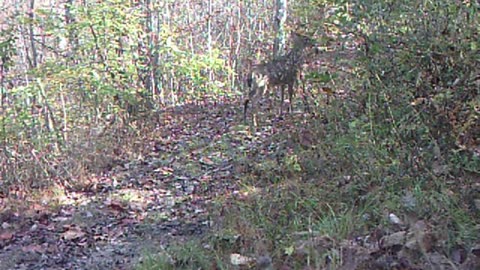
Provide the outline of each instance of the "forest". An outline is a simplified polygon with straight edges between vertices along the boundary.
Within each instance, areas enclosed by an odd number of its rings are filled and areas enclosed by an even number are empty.
[[[295,0],[148,0],[142,1],[0,0],[0,269],[131,269],[135,270],[178,269],[249,269],[272,270],[317,269],[361,270],[480,269],[480,1],[445,0]]]

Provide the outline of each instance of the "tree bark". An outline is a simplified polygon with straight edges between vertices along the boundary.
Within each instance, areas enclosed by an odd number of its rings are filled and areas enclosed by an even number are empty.
[[[276,11],[274,22],[274,26],[276,31],[276,37],[274,45],[274,56],[276,57],[280,56],[284,54],[286,36],[285,33],[285,24],[287,16],[287,0],[277,0],[275,5]]]

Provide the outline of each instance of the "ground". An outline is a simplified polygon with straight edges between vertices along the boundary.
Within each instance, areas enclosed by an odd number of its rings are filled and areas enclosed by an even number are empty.
[[[316,215],[320,224],[341,235],[342,228],[349,232],[343,240],[315,231],[280,231],[289,226],[281,227],[278,233],[294,243],[277,249],[277,254],[257,254],[249,240],[257,238],[255,224],[246,217],[245,226],[233,234],[233,239],[242,229],[245,237],[242,246],[235,246],[229,260],[233,269],[241,268],[243,262],[256,261],[258,269],[267,269],[272,261],[281,269],[314,269],[310,268],[295,268],[295,260],[305,263],[318,254],[324,266],[329,264],[325,258],[324,253],[337,254],[340,262],[337,269],[480,269],[480,247],[460,242],[455,246],[445,248],[452,227],[457,234],[480,231],[473,215],[478,215],[478,175],[451,178],[442,166],[431,171],[441,184],[424,182],[412,188],[407,184],[413,180],[394,171],[401,159],[377,151],[357,153],[358,165],[352,158],[352,151],[369,150],[365,134],[351,133],[339,138],[331,138],[324,127],[337,116],[323,119],[321,107],[314,116],[301,110],[280,117],[273,111],[274,102],[266,102],[259,111],[263,120],[257,128],[243,124],[241,100],[234,98],[218,99],[165,109],[149,121],[148,127],[144,128],[128,142],[129,147],[114,149],[115,157],[106,157],[101,169],[84,176],[80,184],[57,181],[55,185],[26,195],[22,185],[12,185],[7,195],[0,193],[0,269],[132,269],[151,254],[159,253],[169,246],[201,238],[222,227],[222,211],[235,215],[226,204],[233,199],[241,201],[247,211],[255,212],[252,219],[272,224],[294,218],[300,225],[292,230],[307,227],[300,223],[310,220],[284,215],[287,210],[263,216],[257,212],[263,208],[287,208],[295,214]],[[361,117],[344,124],[341,118],[333,128],[337,136],[364,123]],[[400,210],[412,207],[428,218],[408,217],[380,211]],[[359,216],[358,204],[371,195],[378,204]],[[354,106],[361,106],[354,102],[343,101],[327,110],[344,109],[355,116]],[[458,195],[471,198],[472,205],[454,205],[448,200]],[[325,104],[333,94],[342,99],[345,91],[332,92],[330,88],[324,86]],[[125,135],[121,128],[107,134],[112,141]],[[260,187],[246,195],[244,184],[251,181]],[[262,193],[274,200],[259,203],[257,208],[248,206],[263,198]],[[420,155],[407,157],[408,161],[423,164]],[[439,203],[438,207],[424,208],[422,204]],[[354,226],[359,222],[366,223],[362,231]],[[370,176],[378,169],[378,177]],[[359,197],[348,199],[349,193]],[[293,153],[299,147],[303,152]],[[434,196],[428,193],[430,186]],[[467,235],[464,239],[476,239]]]
[[[28,199],[18,191],[15,196],[1,198],[0,207],[4,209],[0,214],[1,231],[0,238],[0,269],[131,269],[147,251],[153,252],[172,242],[176,243],[199,236],[209,228],[209,216],[206,207],[216,195],[235,192],[235,173],[231,155],[239,151],[221,151],[227,148],[238,149],[234,140],[227,146],[223,138],[235,132],[233,126],[239,124],[232,117],[236,112],[236,104],[203,104],[205,111],[200,113],[195,105],[165,111],[160,117],[156,138],[143,142],[145,150],[134,160],[123,160],[120,156],[112,167],[98,175],[90,175],[91,184],[83,186],[81,190],[57,188]]]

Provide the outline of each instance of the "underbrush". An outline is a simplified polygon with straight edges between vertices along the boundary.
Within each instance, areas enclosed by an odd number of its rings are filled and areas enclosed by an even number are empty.
[[[249,168],[241,178],[243,188],[237,195],[218,198],[212,211],[214,228],[211,233],[200,241],[191,242],[188,251],[179,244],[166,250],[164,256],[150,261],[138,269],[236,269],[235,262],[246,268],[261,264],[262,260],[272,261],[272,265],[262,269],[282,269],[291,269],[339,267],[351,258],[341,251],[351,245],[345,241],[379,241],[383,236],[417,226],[419,222],[428,224],[435,250],[448,257],[460,249],[469,250],[480,241],[478,235],[480,216],[474,205],[472,190],[478,189],[478,176],[471,176],[464,168],[462,160],[447,158],[438,165],[436,141],[426,136],[420,141],[403,140],[391,135],[391,125],[375,125],[376,132],[387,134],[380,136],[372,133],[371,122],[365,116],[351,117],[341,111],[348,111],[348,105],[344,101],[331,104],[331,113],[306,125],[287,123],[283,130],[291,131],[276,134],[245,158],[251,161]],[[429,256],[425,255],[410,263],[421,265]],[[473,158],[468,163],[479,162]],[[392,220],[392,216],[397,217],[399,221]],[[272,150],[272,144],[279,148]]]
[[[39,132],[31,131],[36,135],[30,135],[30,140],[24,139],[24,134],[11,135],[8,139],[15,143],[4,143],[0,155],[0,176],[3,180],[0,189],[4,194],[15,195],[16,190],[21,191],[17,195],[25,196],[29,193],[47,190],[55,186],[66,189],[81,190],[92,184],[93,179],[107,172],[117,165],[121,164],[124,160],[135,159],[144,147],[142,145],[143,133],[150,134],[156,124],[154,121],[145,121],[142,127],[137,127],[134,123],[127,125],[121,122],[104,125],[79,125],[63,134],[63,139],[53,138],[51,132]],[[22,129],[11,124],[11,128]]]
[[[387,7],[391,17],[373,18],[366,14],[360,15],[371,24],[364,28],[364,52],[355,62],[352,75],[334,86],[345,91],[347,95],[315,109],[320,117],[307,121],[294,117],[288,118],[278,132],[247,153],[248,168],[240,177],[243,188],[237,195],[218,198],[213,212],[215,227],[192,254],[217,258],[214,267],[196,263],[181,265],[180,269],[247,269],[256,264],[258,269],[387,269],[398,267],[405,269],[456,269],[473,269],[477,267],[480,238],[480,196],[479,101],[478,15],[471,15],[475,7],[466,5],[461,7],[442,1],[425,3],[416,9],[400,5]],[[454,19],[443,21],[437,18],[451,18],[444,13],[455,14]],[[399,235],[405,235],[400,242],[392,238]],[[176,253],[165,251],[175,259]]]
[[[469,270],[467,261],[480,254],[480,110],[480,60],[478,52],[478,8],[468,1],[459,5],[450,1],[418,1],[413,9],[410,1],[391,2],[366,1],[354,5],[351,12],[357,21],[354,26],[345,18],[345,30],[331,26],[342,37],[341,31],[355,33],[362,44],[357,57],[347,61],[349,67],[330,62],[328,71],[315,69],[324,84],[311,87],[328,90],[329,103],[317,92],[314,111],[317,117],[289,115],[281,121],[271,121],[257,133],[242,125],[229,126],[233,117],[227,113],[207,114],[209,108],[196,107],[194,112],[181,111],[178,115],[190,130],[184,132],[192,139],[184,143],[175,140],[177,130],[172,130],[170,135],[160,134],[158,115],[147,111],[132,122],[101,120],[84,115],[96,115],[100,118],[135,110],[129,102],[117,108],[111,103],[104,103],[108,110],[100,114],[102,106],[94,97],[90,110],[71,104],[72,114],[67,116],[58,97],[52,98],[57,107],[54,114],[48,105],[11,107],[2,119],[0,163],[0,199],[6,194],[20,198],[30,189],[41,189],[57,185],[65,189],[82,190],[118,164],[126,165],[131,160],[141,160],[144,153],[155,155],[163,150],[159,141],[167,145],[179,143],[172,147],[177,155],[199,157],[189,164],[165,162],[188,172],[187,177],[202,181],[202,166],[226,168],[222,180],[235,182],[235,192],[216,195],[210,209],[210,232],[200,238],[170,245],[160,255],[145,255],[138,269],[323,269],[423,269],[443,264]],[[228,132],[229,141],[211,148],[211,141],[221,137]],[[215,131],[200,139],[196,130],[209,128]],[[171,168],[162,166],[154,169],[171,175]],[[19,96],[32,94],[26,89],[18,89]],[[165,124],[175,119],[162,114]],[[171,73],[180,78],[189,72]],[[202,188],[208,191],[210,183],[202,183]],[[209,118],[221,119],[212,126]],[[112,94],[97,99],[118,98]],[[231,166],[236,175],[229,175]],[[158,165],[165,161],[158,157]]]

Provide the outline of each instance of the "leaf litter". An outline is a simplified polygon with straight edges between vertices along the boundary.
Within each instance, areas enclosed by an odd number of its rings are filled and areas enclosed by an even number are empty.
[[[243,128],[238,127],[239,120],[235,113],[239,106],[234,102],[228,105],[208,106],[208,110],[194,105],[166,112],[156,129],[142,140],[144,148],[135,160],[124,160],[103,175],[92,176],[91,184],[79,190],[72,190],[38,201],[1,197],[0,202],[2,209],[0,213],[0,269],[130,269],[141,260],[145,251],[162,252],[167,245],[201,237],[210,228],[208,205],[219,195],[236,196],[240,201],[244,195],[237,185],[239,178],[250,171],[251,164],[264,158],[275,159],[277,155],[290,149],[296,144],[308,148],[315,145],[315,136],[306,129],[280,142],[271,138],[276,133],[294,129],[289,123],[276,122],[252,134]],[[379,227],[367,235],[345,240],[338,240],[311,232],[299,233],[294,245],[286,247],[281,269],[296,269],[289,263],[292,259],[302,261],[321,254],[335,254],[343,260],[337,269],[463,269],[480,269],[480,245],[468,250],[461,245],[452,249],[452,254],[439,253],[436,248],[443,239],[435,233],[435,226],[423,220],[411,221],[403,220],[394,213],[389,213],[388,218],[397,229],[393,231]],[[231,253],[230,262],[233,266],[262,269],[271,269],[275,263],[268,254],[255,258],[247,254]],[[330,255],[325,257],[324,267],[329,270],[332,266]],[[403,200],[410,204],[416,203],[408,195]],[[241,162],[246,155],[250,162]]]

